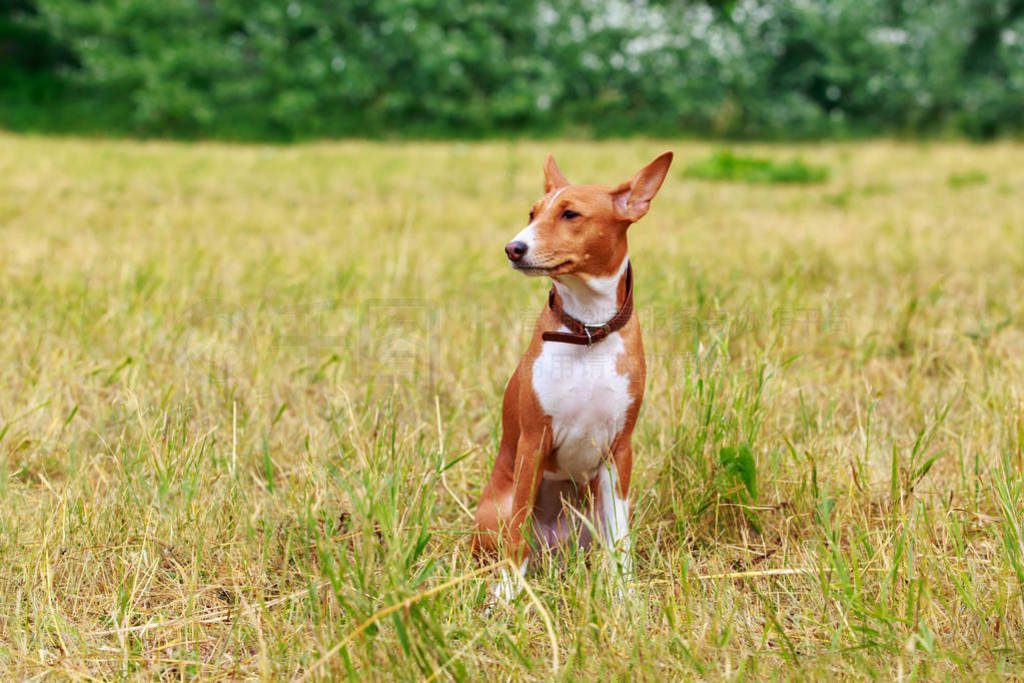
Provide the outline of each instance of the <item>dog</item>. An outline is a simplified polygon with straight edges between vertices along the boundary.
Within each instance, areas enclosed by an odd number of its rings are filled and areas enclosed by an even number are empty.
[[[544,166],[544,195],[532,205],[528,224],[504,248],[512,268],[528,276],[548,276],[554,281],[530,342],[506,388],[502,408],[502,437],[491,475],[480,499],[474,520],[473,549],[477,556],[506,554],[524,575],[532,551],[558,550],[573,542],[589,548],[596,534],[614,556],[624,578],[632,575],[629,492],[632,463],[631,436],[643,398],[646,369],[639,322],[633,306],[633,273],[627,249],[627,228],[646,214],[671,165],[673,154],[665,151],[619,186],[571,185],[549,153]],[[507,572],[494,588],[495,597],[509,601],[517,591]]]

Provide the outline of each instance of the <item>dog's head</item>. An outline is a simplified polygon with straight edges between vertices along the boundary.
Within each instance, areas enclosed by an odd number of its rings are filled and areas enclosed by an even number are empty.
[[[545,194],[533,204],[529,216],[529,223],[505,248],[507,257],[514,268],[528,275],[606,277],[616,272],[626,254],[626,232],[628,227],[647,213],[650,203],[662,184],[673,158],[672,152],[664,152],[637,172],[632,179],[614,187],[599,185],[571,185],[558,168],[553,157],[549,153],[544,166]]]

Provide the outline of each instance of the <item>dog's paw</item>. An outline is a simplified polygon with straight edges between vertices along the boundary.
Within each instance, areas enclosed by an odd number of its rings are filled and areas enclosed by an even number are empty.
[[[613,582],[612,593],[613,599],[616,603],[623,604],[629,602],[633,602],[636,595],[636,591],[631,577],[619,578]]]
[[[633,600],[636,592],[635,587],[635,576],[632,571],[623,571],[623,567],[613,567],[611,571],[610,588],[610,592],[613,598],[616,603],[622,603]]]
[[[515,574],[506,566],[498,567],[497,578],[489,587],[490,602],[488,604],[487,611],[488,615],[492,608],[499,605],[510,605],[522,591],[523,581],[526,571],[528,560],[524,559],[515,571],[519,574]]]
[[[628,600],[632,600],[635,595],[635,578],[631,554],[627,551],[613,553],[610,559],[612,560],[610,571],[611,593],[616,603],[623,603]]]
[[[513,600],[517,597],[522,590],[519,580],[515,577],[503,566],[499,571],[498,579],[490,586],[490,595],[492,599],[492,604],[511,604]]]

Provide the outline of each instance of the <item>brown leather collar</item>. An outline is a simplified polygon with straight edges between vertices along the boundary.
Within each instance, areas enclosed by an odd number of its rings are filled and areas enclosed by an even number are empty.
[[[634,309],[633,302],[633,283],[631,263],[627,263],[625,278],[626,293],[624,301],[615,316],[605,323],[600,325],[587,325],[567,314],[562,307],[560,302],[556,302],[556,290],[553,284],[549,294],[549,307],[562,324],[571,331],[567,333],[552,331],[542,332],[542,340],[589,346],[602,340],[625,325],[632,315]]]

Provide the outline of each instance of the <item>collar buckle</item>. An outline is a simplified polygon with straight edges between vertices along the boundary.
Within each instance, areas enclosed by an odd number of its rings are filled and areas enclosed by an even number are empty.
[[[602,339],[608,336],[613,331],[609,328],[608,321],[599,325],[589,325],[585,324],[582,326],[588,340],[587,345],[590,346],[594,343],[591,332],[602,335]]]

